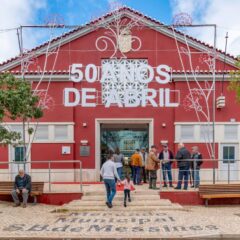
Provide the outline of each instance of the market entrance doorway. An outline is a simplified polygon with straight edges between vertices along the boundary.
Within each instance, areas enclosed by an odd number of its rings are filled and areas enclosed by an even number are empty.
[[[101,124],[100,136],[101,142],[101,165],[107,160],[107,156],[110,151],[114,152],[118,147],[120,151],[124,156],[124,171],[125,175],[129,168],[130,158],[136,149],[146,148],[145,149],[149,148],[149,124],[134,124],[136,125],[130,124]]]

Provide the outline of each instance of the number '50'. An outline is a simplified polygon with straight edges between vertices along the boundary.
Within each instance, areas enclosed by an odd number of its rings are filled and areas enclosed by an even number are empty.
[[[70,65],[70,80],[72,80],[74,82],[80,82],[84,79],[86,79],[87,82],[92,83],[96,81],[97,79],[97,72],[98,74],[97,67],[93,64],[89,64],[85,67],[85,71],[83,68],[83,65],[81,64],[74,64]]]

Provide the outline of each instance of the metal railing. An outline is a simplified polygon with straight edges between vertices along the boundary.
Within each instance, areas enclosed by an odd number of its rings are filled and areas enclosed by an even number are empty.
[[[240,159],[202,159],[202,163],[199,170],[189,167],[189,170],[180,169],[177,165],[178,161],[174,160],[171,166],[172,180],[175,186],[177,184],[180,171],[184,172],[188,171],[188,188],[190,183],[192,184],[193,188],[197,188],[196,181],[197,183],[196,176],[197,171],[199,171],[200,180],[200,184],[204,184],[211,183],[213,184],[218,183],[226,183],[224,184],[238,183],[240,184]],[[162,164],[159,173],[159,178],[160,190],[162,190],[164,185]],[[169,184],[169,182],[167,170],[165,170],[166,179],[165,183]],[[184,160],[191,164],[194,160]],[[184,179],[183,177],[182,185],[184,185]],[[195,180],[194,178],[195,175]]]
[[[42,181],[48,185],[48,191],[52,193],[52,185],[55,184],[68,183],[69,181],[64,180],[63,176],[68,172],[64,171],[64,166],[68,168],[65,169],[71,170],[69,172],[73,177],[71,182],[79,184],[79,190],[81,194],[83,191],[82,167],[82,162],[79,160],[47,160],[45,161],[22,161],[18,162],[12,161],[6,162],[0,161],[0,169],[1,181],[14,181],[15,176],[18,174],[19,169],[24,169],[26,173],[32,177],[33,183],[37,179],[41,179],[37,181]],[[63,180],[57,181],[53,180],[58,174],[61,174],[59,178]],[[53,178],[54,173],[55,177]]]

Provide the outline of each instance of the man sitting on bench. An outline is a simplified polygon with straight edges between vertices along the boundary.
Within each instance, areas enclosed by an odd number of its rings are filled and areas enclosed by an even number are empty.
[[[23,208],[26,208],[27,204],[28,196],[31,190],[31,177],[27,174],[25,173],[23,169],[19,169],[19,174],[15,177],[14,188],[11,193],[12,197],[14,201],[15,202],[14,207],[17,207],[21,205],[19,199],[18,194],[21,194],[23,198]]]

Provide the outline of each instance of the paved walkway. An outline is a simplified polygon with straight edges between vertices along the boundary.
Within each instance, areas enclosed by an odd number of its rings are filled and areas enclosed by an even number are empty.
[[[168,200],[160,199],[158,195],[158,191],[153,190],[149,190],[147,185],[137,186],[132,193],[132,202],[125,209],[122,205],[123,192],[118,192],[113,205],[113,209],[108,209],[105,204],[105,190],[103,184],[84,184],[83,189],[85,199],[74,201],[61,207],[39,204],[35,206],[29,204],[25,210],[21,207],[13,208],[11,203],[4,202],[0,202],[0,239],[76,239],[93,238],[91,239],[108,238],[117,239],[150,238],[174,238],[197,237],[203,239],[210,237],[219,238],[224,236],[240,238],[240,230],[239,226],[240,218],[240,208],[231,206],[227,207],[194,207],[180,206],[173,204]],[[73,185],[72,188],[79,187]],[[148,209],[148,205],[153,205],[149,208]],[[64,185],[59,185],[55,190],[59,187]],[[191,191],[196,191],[192,188]]]
[[[240,239],[240,230],[239,226],[240,218],[240,210],[239,206],[235,207],[184,207],[178,210],[174,209],[153,211],[131,211],[127,208],[123,209],[120,213],[107,208],[101,211],[89,211],[75,212],[71,211],[65,212],[54,212],[58,207],[39,204],[35,206],[29,205],[25,210],[21,207],[13,208],[10,203],[0,202],[0,215],[1,219],[0,228],[0,239],[6,237],[13,239],[20,237],[23,239],[46,238],[70,239],[79,238],[118,238],[158,238],[168,238],[201,237],[201,239],[208,237],[233,236]]]

